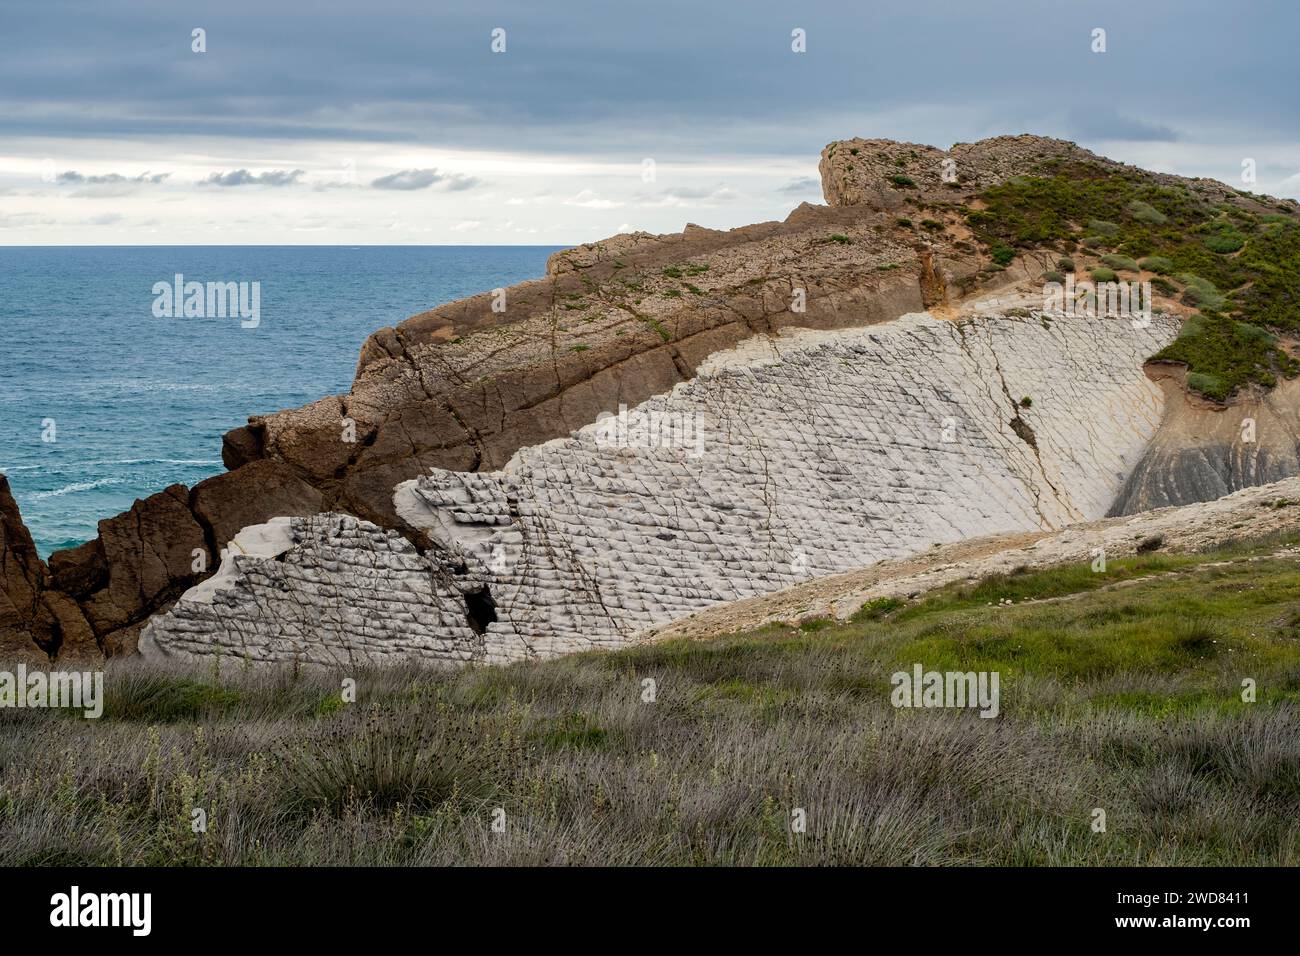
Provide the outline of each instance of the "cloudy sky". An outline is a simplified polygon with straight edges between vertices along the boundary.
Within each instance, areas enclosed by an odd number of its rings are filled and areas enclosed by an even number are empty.
[[[686,221],[720,228],[784,216],[801,201],[821,202],[816,160],[824,143],[860,134],[940,145],[1005,133],[1032,132],[1074,139],[1101,153],[1160,170],[1240,182],[1242,159],[1255,159],[1259,191],[1300,198],[1299,58],[1292,52],[1300,10],[1291,0],[1088,0],[909,0],[903,3],[868,0],[601,0],[353,0],[0,0],[0,244],[335,243],[573,244],[631,229],[678,231]],[[791,51],[794,29],[806,31],[806,53]],[[1106,52],[1092,52],[1096,28],[1105,29]],[[493,52],[493,30],[504,30],[504,52]],[[194,30],[202,28],[207,52],[195,52]]]

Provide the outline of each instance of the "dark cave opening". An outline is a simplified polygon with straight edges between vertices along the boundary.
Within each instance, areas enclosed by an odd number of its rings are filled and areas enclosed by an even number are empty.
[[[486,632],[489,625],[497,620],[496,605],[488,586],[484,585],[478,589],[464,594],[469,625],[478,635]]]

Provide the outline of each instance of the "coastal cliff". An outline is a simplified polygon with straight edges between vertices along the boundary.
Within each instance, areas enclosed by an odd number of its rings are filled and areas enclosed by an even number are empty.
[[[950,151],[882,140],[844,140],[824,149],[820,165],[827,206],[802,205],[785,219],[722,232],[689,225],[678,235],[625,234],[555,254],[543,278],[450,303],[373,334],[363,345],[352,389],[301,408],[254,416],[224,436],[222,458],[230,471],[189,488],[174,485],[101,522],[97,539],[39,561],[6,486],[1,487],[0,630],[3,645],[53,655],[130,653],[143,627],[220,569],[226,547],[245,528],[289,518],[295,547],[326,553],[343,538],[363,539],[373,561],[428,579],[428,608],[448,601],[458,629],[447,640],[486,643],[495,610],[474,609],[484,582],[439,523],[412,503],[412,492],[432,508],[459,509],[438,497],[458,482],[492,498],[521,466],[550,472],[541,446],[592,426],[599,416],[728,380],[708,371],[713,357],[795,328],[845,334],[928,310],[950,337],[964,320],[998,334],[1017,325],[1067,258],[1072,269],[1125,267],[1127,241],[1158,249],[1180,217],[1222,240],[1221,218],[1240,232],[1254,222],[1260,247],[1289,240],[1297,218],[1295,203],[1242,194],[1220,183],[1142,172],[1058,140],[1018,135],[956,145]],[[1038,503],[1050,497],[1048,526],[1156,504],[1180,504],[1295,473],[1295,434],[1281,427],[1264,429],[1248,455],[1229,454],[1243,403],[1275,403],[1290,394],[1286,321],[1252,282],[1240,304],[1269,317],[1274,343],[1228,370],[1204,369],[1172,323],[1195,308],[1201,284],[1134,262],[1131,277],[1157,281],[1155,306],[1166,317],[1138,334],[1121,322],[1080,337],[1073,316],[1048,317],[1059,342],[1043,341],[1044,354],[1019,350],[1018,371],[1073,369],[1074,404],[1042,405],[1055,377],[1018,396],[996,348],[976,370],[957,362],[960,339],[947,339],[940,356],[899,358],[908,382],[874,393],[875,378],[855,382],[871,409],[917,407],[928,386],[981,396],[994,384],[1000,415],[980,412],[982,434],[1016,452],[980,481],[1009,482]],[[1141,374],[1145,360],[1170,349],[1210,385],[1195,423],[1158,412],[1184,402],[1187,385],[1158,385]],[[1136,399],[1142,429],[1117,437],[1094,412],[1092,372],[1103,372]],[[1049,449],[1064,432],[1035,418],[1073,415],[1109,469],[1097,485],[1075,455]],[[878,373],[880,362],[821,345],[806,362],[805,386],[839,361]],[[811,445],[834,447],[838,433],[816,431],[818,394],[809,389],[788,401],[807,403]],[[949,531],[909,539],[917,549],[962,533],[960,505],[939,514]],[[756,405],[735,427],[775,424],[775,410]],[[744,592],[724,560],[718,599]],[[772,464],[752,457],[762,441],[744,451],[743,477]],[[1077,223],[1072,204],[1092,201],[1102,211]],[[1041,479],[1015,472],[1037,455]],[[883,526],[900,520],[901,508],[874,516]],[[930,359],[948,376],[941,382],[926,379]],[[863,561],[876,554],[869,542],[852,541]],[[183,602],[170,621],[202,614]],[[1208,452],[1183,452],[1209,433]],[[1119,364],[1113,334],[1130,346]],[[1044,328],[1041,311],[1021,331]],[[815,572],[844,569],[828,558]],[[654,612],[626,627],[660,621]],[[956,410],[972,415],[973,396]],[[1116,206],[1116,182],[1128,191]],[[870,499],[865,485],[852,498]]]

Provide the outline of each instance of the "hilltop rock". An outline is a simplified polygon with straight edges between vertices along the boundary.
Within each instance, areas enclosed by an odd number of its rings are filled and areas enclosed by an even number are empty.
[[[1049,162],[1080,161],[1115,167],[1121,166],[1067,141],[1032,135],[992,137],[972,144],[959,143],[944,151],[931,146],[877,139],[849,139],[829,144],[822,152],[819,167],[826,202],[832,206],[864,206],[895,209],[915,199],[944,202],[965,200],[1014,176],[1037,172]]]

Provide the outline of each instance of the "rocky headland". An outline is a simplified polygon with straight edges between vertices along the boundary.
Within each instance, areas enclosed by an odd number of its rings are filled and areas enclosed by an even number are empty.
[[[130,654],[188,659],[220,654],[263,661],[516,660],[620,643],[712,607],[989,534],[1055,531],[1080,522],[1206,500],[1297,474],[1296,307],[1284,291],[1300,233],[1296,204],[1118,164],[1061,141],[1018,135],[940,149],[880,140],[841,140],[821,155],[824,206],[802,205],[786,219],[722,232],[688,225],[680,235],[625,234],[555,254],[544,278],[447,304],[372,334],[362,348],[352,389],[301,408],[255,416],[223,438],[225,473],[188,488],[176,484],[101,522],[97,539],[41,561],[0,477],[0,646],[6,654],[62,658]],[[1154,311],[1146,321],[1044,308],[1044,288],[1069,272],[1153,283]],[[699,442],[624,442],[617,429],[656,418],[689,425]]]

